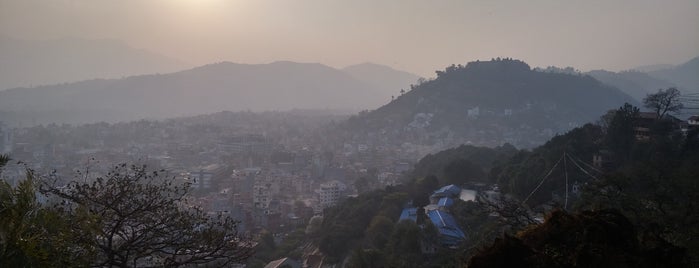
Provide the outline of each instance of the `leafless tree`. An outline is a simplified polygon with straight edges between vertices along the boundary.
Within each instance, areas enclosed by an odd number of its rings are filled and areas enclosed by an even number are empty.
[[[187,202],[189,184],[177,184],[173,177],[164,176],[162,171],[147,171],[146,166],[130,166],[124,164],[114,167],[106,176],[96,178],[90,182],[73,182],[65,187],[57,187],[46,184],[42,189],[45,193],[54,195],[63,200],[59,206],[75,223],[72,230],[76,245],[86,250],[95,252],[93,267],[128,267],[159,266],[174,267],[203,264],[221,267],[246,260],[253,252],[250,240],[245,239],[237,234],[237,221],[221,215],[210,216],[199,208]]]
[[[660,88],[657,93],[649,94],[644,98],[643,102],[645,107],[651,109],[656,112],[658,118],[662,118],[669,112],[677,113],[683,108],[683,104],[680,102],[680,98],[681,94],[679,90],[675,88],[669,88],[664,90]]]

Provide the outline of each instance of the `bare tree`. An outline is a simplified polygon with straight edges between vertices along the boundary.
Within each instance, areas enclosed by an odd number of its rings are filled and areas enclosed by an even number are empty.
[[[644,98],[643,102],[645,107],[654,110],[656,113],[658,118],[662,118],[669,112],[677,113],[683,108],[683,104],[680,101],[681,92],[678,89],[672,87],[665,90],[659,89],[657,93],[649,94]]]
[[[60,197],[63,201],[59,206],[75,224],[73,232],[76,246],[95,252],[93,267],[165,266],[173,267],[202,264],[209,266],[224,266],[245,260],[252,255],[251,242],[240,237],[237,232],[237,222],[228,217],[217,215],[211,216],[187,202],[188,184],[177,184],[173,178],[162,175],[162,171],[147,171],[145,166],[129,166],[124,164],[114,167],[106,176],[97,178],[90,182],[73,182],[66,187],[44,186],[43,191]]]
[[[500,196],[494,199],[489,199],[482,195],[480,195],[478,199],[481,206],[491,213],[494,213],[498,215],[503,223],[507,225],[514,230],[520,230],[530,225],[539,223],[533,213],[519,201],[505,196]]]

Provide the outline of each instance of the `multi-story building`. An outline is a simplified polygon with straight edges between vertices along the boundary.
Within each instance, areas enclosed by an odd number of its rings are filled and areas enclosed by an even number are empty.
[[[2,122],[0,122],[0,152],[1,154],[5,154],[9,153],[12,149],[12,133],[10,128]]]
[[[318,196],[319,206],[320,210],[330,207],[335,206],[341,198],[345,191],[347,187],[342,183],[338,181],[332,181],[321,184],[319,189],[317,190]]]
[[[244,154],[267,155],[271,154],[272,149],[272,145],[267,138],[261,135],[253,134],[246,135],[240,135],[229,138],[218,144],[222,150],[235,154]]]

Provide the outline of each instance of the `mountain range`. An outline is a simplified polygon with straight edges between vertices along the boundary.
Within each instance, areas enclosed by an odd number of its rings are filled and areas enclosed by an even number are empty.
[[[181,61],[152,52],[131,47],[121,41],[108,39],[98,40],[92,40],[73,38],[67,38],[51,40],[21,40],[0,36],[0,90],[18,87],[29,87],[79,81],[98,78],[119,78],[127,76],[157,73],[165,73],[187,69],[190,65]]]
[[[57,122],[79,123],[99,121],[119,121],[146,118],[164,118],[207,113],[229,110],[233,111],[248,110],[256,111],[302,109],[346,109],[352,111],[375,108],[389,101],[392,94],[397,95],[401,88],[406,88],[418,78],[414,75],[373,64],[364,64],[347,67],[345,71],[314,63],[276,62],[268,64],[241,64],[222,62],[173,73],[135,76],[118,79],[100,79],[31,88],[17,88],[0,91],[0,111],[5,113],[4,117],[29,124]]]
[[[659,89],[665,89],[671,87],[677,88],[684,94],[695,94],[699,93],[699,57],[696,57],[680,65],[655,65],[639,67],[626,71],[616,72],[612,72],[604,70],[596,70],[585,73],[604,83],[618,88],[635,98],[636,100],[641,101],[650,93],[655,93]]]

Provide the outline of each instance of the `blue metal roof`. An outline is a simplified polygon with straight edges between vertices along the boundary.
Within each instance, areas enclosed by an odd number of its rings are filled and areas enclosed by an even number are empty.
[[[453,205],[454,202],[452,198],[446,197],[442,197],[444,198],[439,199],[438,204],[438,206],[443,207],[448,207],[452,205]]]
[[[436,210],[431,210],[433,211],[428,211],[427,215],[438,230],[439,231],[441,243],[447,245],[454,245],[466,239],[466,237],[462,230],[458,226],[454,218],[448,213],[442,211]]]
[[[417,221],[417,208],[404,208],[400,216],[399,221],[406,220],[406,219],[415,222]]]
[[[443,187],[435,191],[432,196],[447,197],[457,197],[460,195],[461,189],[457,186],[452,184]]]

